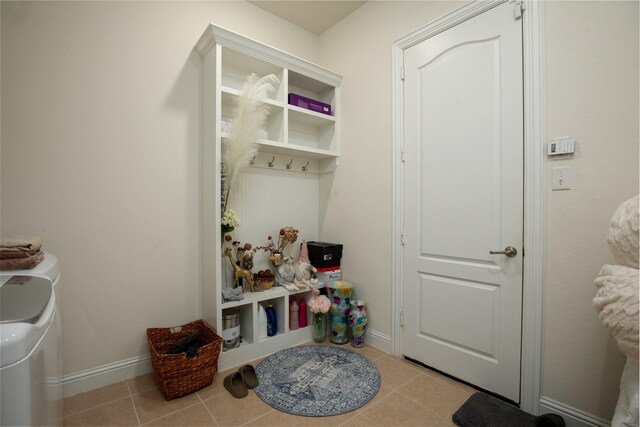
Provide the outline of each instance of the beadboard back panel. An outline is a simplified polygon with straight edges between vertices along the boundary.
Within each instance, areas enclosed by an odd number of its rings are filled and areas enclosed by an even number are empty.
[[[231,233],[233,239],[243,243],[251,243],[253,247],[266,245],[268,235],[272,236],[276,245],[279,231],[283,226],[292,226],[299,230],[298,241],[286,248],[285,255],[298,257],[301,240],[315,240],[319,239],[320,208],[318,175],[301,172],[274,170],[249,167],[239,173],[229,198],[228,208],[234,209],[242,224]],[[265,253],[261,251],[254,256],[254,269],[263,269],[269,267]]]

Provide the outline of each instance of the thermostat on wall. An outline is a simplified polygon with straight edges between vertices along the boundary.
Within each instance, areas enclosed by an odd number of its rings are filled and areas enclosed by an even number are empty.
[[[553,155],[567,154],[574,153],[575,149],[575,140],[570,137],[557,137],[552,139],[548,146],[548,155],[552,156]]]

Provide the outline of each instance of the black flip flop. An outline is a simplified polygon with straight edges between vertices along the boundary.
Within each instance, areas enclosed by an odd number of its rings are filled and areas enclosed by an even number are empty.
[[[233,396],[237,398],[242,398],[248,396],[248,391],[246,386],[240,373],[239,372],[235,372],[225,377],[223,382],[224,386],[229,392]]]
[[[240,368],[238,372],[241,376],[245,386],[249,389],[252,389],[259,385],[259,381],[254,368],[252,365],[245,365]]]

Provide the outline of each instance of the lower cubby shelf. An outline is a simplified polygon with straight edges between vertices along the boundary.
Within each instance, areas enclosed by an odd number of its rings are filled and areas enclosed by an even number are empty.
[[[312,331],[310,327],[306,327],[273,336],[258,342],[250,343],[244,342],[236,349],[226,351],[221,353],[218,362],[218,371],[224,371],[231,368],[234,368],[269,355],[281,349],[301,344],[312,341]]]
[[[312,332],[309,326],[290,331],[289,318],[289,301],[292,296],[297,300],[305,299],[307,302],[311,296],[311,289],[305,289],[294,292],[290,292],[280,286],[261,292],[245,293],[243,300],[229,302],[222,304],[222,316],[231,313],[239,313],[240,334],[243,340],[239,347],[221,352],[219,360],[218,370],[221,371],[247,363],[251,361],[268,355],[283,348],[300,344],[312,340]],[[276,311],[278,320],[277,335],[260,339],[258,332],[258,305],[262,305],[265,309],[270,303]],[[307,318],[311,320],[311,313],[307,310]]]

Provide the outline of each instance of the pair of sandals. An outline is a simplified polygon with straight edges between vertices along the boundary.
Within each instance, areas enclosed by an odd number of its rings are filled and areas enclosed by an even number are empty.
[[[224,378],[224,386],[229,392],[233,396],[237,398],[242,398],[248,396],[248,389],[252,389],[259,385],[258,377],[253,366],[251,365],[243,365],[238,371],[231,374]]]

